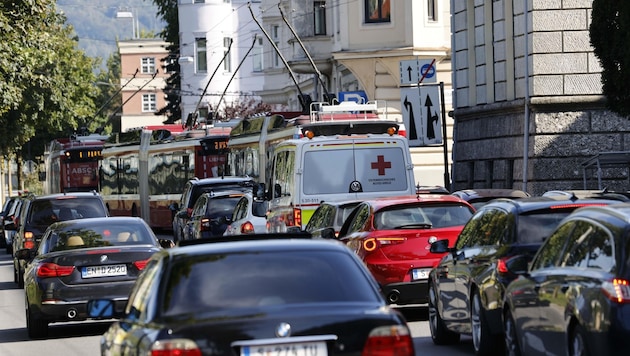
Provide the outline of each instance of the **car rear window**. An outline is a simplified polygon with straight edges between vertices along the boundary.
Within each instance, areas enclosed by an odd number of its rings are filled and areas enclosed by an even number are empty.
[[[131,226],[118,226],[114,227],[100,227],[92,229],[84,227],[78,228],[71,228],[64,231],[53,232],[47,239],[42,248],[48,252],[61,251],[79,248],[133,245],[140,244],[155,244],[153,237],[145,229],[138,229]]]
[[[472,215],[472,211],[467,206],[459,204],[445,204],[435,205],[434,204],[421,206],[416,205],[412,206],[406,206],[378,211],[375,215],[374,220],[375,227],[380,230],[406,228],[414,228],[420,225],[426,224],[433,228],[440,228],[465,225]]]
[[[101,200],[97,198],[73,198],[69,199],[49,199],[35,200],[31,203],[29,223],[40,226],[46,226],[58,221],[64,221],[76,219],[99,217],[106,217],[107,213],[106,209]]]
[[[339,252],[327,253],[312,251],[287,251],[285,252],[260,252],[190,257],[178,260],[173,266],[166,287],[163,309],[164,316],[172,316],[197,312],[204,309],[221,309],[248,308],[274,304],[293,304],[325,302],[347,302],[351,301],[378,302],[378,296],[368,279],[362,272],[354,260],[347,255]]]
[[[225,216],[231,216],[233,211],[241,196],[237,195],[233,195],[235,196],[216,197],[208,200],[208,204],[206,208],[206,212],[205,216],[211,218],[215,218]]]
[[[193,187],[190,199],[188,203],[188,207],[192,207],[200,196],[205,193],[216,192],[231,191],[229,190],[240,191],[250,191],[253,189],[252,186],[247,186],[244,181],[244,184],[235,183],[231,184],[223,184],[201,185],[197,185]]]
[[[268,207],[268,201],[253,201],[252,210],[252,214],[257,217],[265,217],[267,213]]]
[[[517,223],[517,243],[526,244],[541,244],[545,239],[549,237],[558,226],[561,220],[568,216],[572,210],[564,209],[559,210],[542,210],[519,216]]]

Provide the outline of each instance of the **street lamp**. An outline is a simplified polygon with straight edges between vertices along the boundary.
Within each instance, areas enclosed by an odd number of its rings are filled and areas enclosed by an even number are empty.
[[[116,18],[120,19],[129,18],[131,19],[132,23],[132,39],[135,39],[139,37],[139,29],[137,28],[138,24],[139,20],[138,22],[137,16],[134,16],[133,9],[129,10],[130,9],[119,9],[116,14]]]

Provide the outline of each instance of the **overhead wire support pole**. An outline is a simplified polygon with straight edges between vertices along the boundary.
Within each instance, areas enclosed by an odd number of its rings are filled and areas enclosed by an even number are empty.
[[[234,78],[236,74],[244,62],[247,57],[254,47],[257,41],[257,35],[254,35],[254,38],[252,44],[249,49],[245,54],[237,67],[234,71],[223,92],[217,103],[217,112],[219,107],[219,106],[225,95],[230,84]]]
[[[197,115],[197,112],[203,99],[212,80],[227,57],[231,51],[231,47],[233,42],[231,39],[229,43],[228,49],[210,77],[199,99],[195,108],[195,113],[194,111],[193,115]]]
[[[331,98],[324,82],[321,77],[321,73],[318,69],[308,51],[298,35],[297,34],[293,27],[285,16],[282,10],[281,4],[279,2],[278,7],[283,20],[290,30],[291,32],[298,42],[308,59],[317,76],[317,78],[324,92],[325,97],[325,101],[327,101]]]
[[[290,75],[298,92],[299,92],[300,97],[304,97],[296,78],[288,63],[282,54],[279,50],[277,46],[270,36],[264,28],[256,18],[251,7],[251,2],[248,2],[248,7],[253,19],[258,26],[261,30],[272,46],[274,50],[278,55],[289,72]],[[301,103],[303,111],[305,111],[309,108],[304,107],[304,103],[302,101]]]

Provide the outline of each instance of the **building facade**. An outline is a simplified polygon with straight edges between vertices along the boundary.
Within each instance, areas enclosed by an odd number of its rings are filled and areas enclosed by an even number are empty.
[[[204,121],[209,113],[238,102],[261,101],[256,92],[263,87],[264,75],[262,65],[263,37],[259,28],[252,19],[252,13],[256,16],[260,16],[260,1],[231,0],[178,0],[178,9],[180,36],[180,56],[179,60],[181,79],[182,118],[186,119],[189,114],[198,113],[198,120]]]
[[[154,115],[160,108],[165,106],[165,99],[163,89],[166,84],[166,79],[170,74],[164,72],[164,61],[168,54],[167,45],[164,41],[156,39],[133,39],[118,42],[118,47],[121,63],[121,82],[122,108],[118,112],[120,118],[114,118],[114,132],[125,132],[132,129],[150,125],[160,125],[167,119],[164,115]]]
[[[453,149],[453,189],[474,188],[513,188],[525,190],[532,194],[540,194],[548,190],[598,188],[591,183],[596,172],[583,170],[583,163],[597,153],[623,151],[630,149],[629,121],[606,110],[601,87],[601,67],[590,46],[589,30],[592,0],[559,1],[555,0],[451,0],[452,11],[453,87],[454,144]],[[609,189],[628,190],[627,171],[610,170],[605,175]]]

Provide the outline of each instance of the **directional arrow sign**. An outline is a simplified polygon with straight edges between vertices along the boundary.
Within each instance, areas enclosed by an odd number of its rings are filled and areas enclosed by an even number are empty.
[[[420,86],[419,89],[420,101],[422,116],[422,126],[425,130],[423,134],[424,138],[424,145],[433,145],[442,144],[442,127],[441,108],[439,100],[439,86]]]
[[[418,87],[410,87],[406,88],[401,88],[401,109],[406,131],[406,135],[408,139],[410,147],[419,147],[424,146],[425,131],[423,127],[422,112],[422,108],[420,98],[420,92]]]
[[[400,84],[418,84],[419,79],[420,77],[419,73],[418,60],[414,59],[415,60],[404,60],[400,61],[400,79],[401,77]]]

